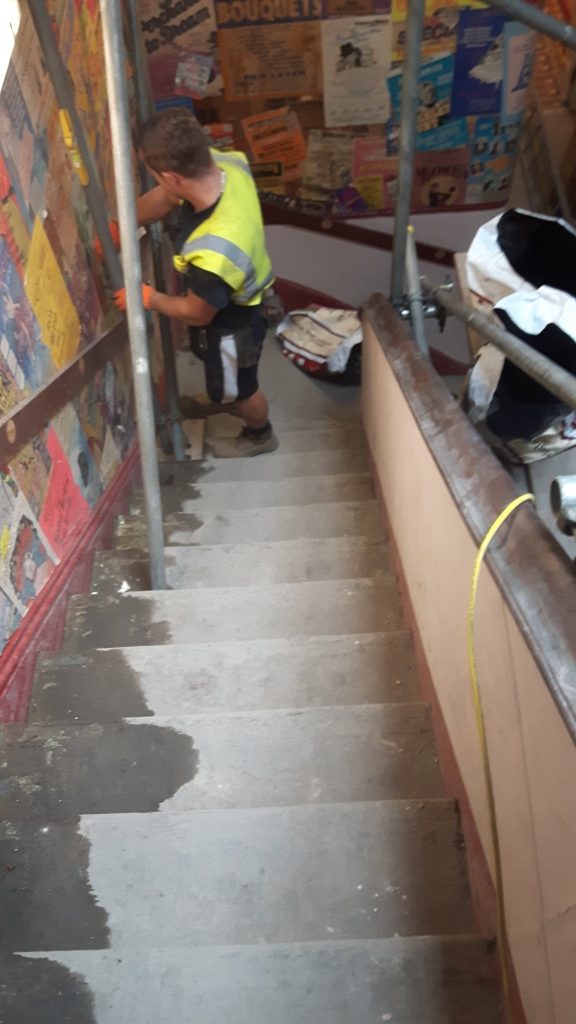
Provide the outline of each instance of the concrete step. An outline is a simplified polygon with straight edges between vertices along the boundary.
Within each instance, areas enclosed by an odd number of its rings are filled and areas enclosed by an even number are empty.
[[[169,546],[186,546],[204,544],[239,544],[257,542],[270,542],[331,537],[362,536],[376,538],[382,537],[383,529],[376,500],[332,503],[263,508],[256,515],[253,510],[222,510],[218,512],[203,511],[196,514],[179,514],[164,516],[165,543]],[[115,525],[114,548],[147,548],[146,524],[143,515],[119,516]]]
[[[187,485],[193,486],[203,480],[215,483],[226,483],[242,481],[283,481],[290,477],[325,476],[353,472],[366,472],[370,467],[369,455],[363,441],[359,447],[344,449],[338,448],[321,451],[315,450],[283,453],[281,449],[267,457],[222,459],[207,458],[201,461],[163,462],[159,467],[161,486],[165,488]]]
[[[278,454],[287,454],[329,451],[357,451],[368,448],[361,422],[327,425],[323,422],[307,424],[304,429],[294,430],[277,426],[276,431],[280,444]],[[235,418],[209,417],[206,422],[205,442],[208,451],[213,440],[236,437],[243,426],[243,422]]]
[[[384,542],[362,537],[345,537],[245,544],[166,548],[167,585],[171,589],[190,589],[210,587],[243,586],[247,583],[258,585],[311,580],[351,579],[356,577],[377,578],[390,573],[389,550]],[[139,550],[113,551],[98,552],[94,558],[91,588],[92,595],[115,594],[128,586],[133,590],[150,590],[149,560]]]
[[[8,818],[61,818],[80,814],[157,811],[183,811],[224,808],[439,797],[442,790],[428,708],[425,704],[392,704],[167,717],[130,719],[122,723],[79,725],[10,725],[1,727],[0,790],[3,794],[3,815]]]
[[[294,708],[312,706],[407,702],[419,699],[411,636],[406,630],[388,633],[298,638],[297,642],[285,639],[229,642],[165,647],[152,646],[92,651],[81,654],[46,654],[39,661],[29,720],[51,722],[103,722],[147,715],[190,715],[198,712]]]
[[[353,579],[355,580],[293,583],[183,591],[134,592],[115,597],[76,596],[69,603],[64,648],[68,653],[97,648],[281,638],[349,633],[370,633],[400,628],[402,624],[401,609],[395,580]]]
[[[226,515],[232,510],[245,509],[259,510],[272,507],[363,501],[374,497],[373,481],[370,473],[350,472],[313,477],[307,476],[265,482],[250,480],[222,483],[215,482],[210,477],[202,479],[194,485],[185,483],[168,485],[162,488],[162,504],[164,513],[192,513],[196,515],[211,511]],[[133,512],[142,511],[142,495],[136,491],[132,506]]]
[[[472,936],[453,937],[376,939],[364,941],[301,943],[290,945],[121,951],[80,950],[53,952],[38,960],[34,955],[0,955],[0,969],[7,995],[8,1024],[37,1024],[41,1021],[68,1024],[207,1024],[379,1024],[494,1024],[499,1018],[497,995],[485,942]]]
[[[192,946],[385,938],[400,935],[469,934],[472,922],[462,846],[452,802],[445,800],[419,800],[177,813],[88,815],[62,822],[0,822],[0,837],[1,889],[0,948],[4,950],[127,949],[179,948]]]

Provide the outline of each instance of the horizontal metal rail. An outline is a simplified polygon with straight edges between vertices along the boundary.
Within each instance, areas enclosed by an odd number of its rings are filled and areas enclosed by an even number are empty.
[[[431,294],[446,311],[477,332],[488,341],[495,345],[512,363],[560,400],[568,405],[570,409],[576,409],[576,377],[533,349],[528,345],[501,327],[488,316],[461,302],[454,294],[450,285],[433,288]]]

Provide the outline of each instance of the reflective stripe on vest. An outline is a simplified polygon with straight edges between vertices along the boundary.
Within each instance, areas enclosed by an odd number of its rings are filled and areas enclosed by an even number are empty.
[[[237,167],[243,170],[249,177],[253,177],[250,166],[242,160],[227,153],[219,153],[218,158],[218,164],[229,164]]]
[[[249,256],[234,243],[220,236],[209,234],[192,241],[187,241],[183,247],[181,255],[185,257],[195,252],[206,250],[216,253],[225,257],[236,267],[244,273],[245,277],[243,289],[236,296],[237,301],[247,303],[271,284],[274,278],[273,273],[266,274],[264,281],[258,281],[253,263]]]

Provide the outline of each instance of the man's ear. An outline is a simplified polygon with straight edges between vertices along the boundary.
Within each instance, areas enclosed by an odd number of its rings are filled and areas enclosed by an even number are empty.
[[[181,175],[172,171],[164,171],[159,174],[160,182],[165,185],[169,191],[179,190],[181,186]]]

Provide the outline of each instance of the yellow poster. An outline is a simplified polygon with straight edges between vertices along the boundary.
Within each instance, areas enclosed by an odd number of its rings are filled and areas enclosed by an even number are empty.
[[[81,327],[78,315],[74,307],[41,220],[36,217],[26,271],[25,288],[39,325],[43,342],[48,348],[57,369],[63,367],[76,353],[80,341]]]

